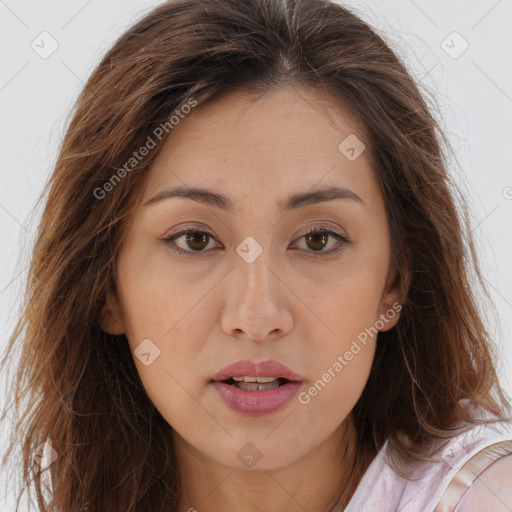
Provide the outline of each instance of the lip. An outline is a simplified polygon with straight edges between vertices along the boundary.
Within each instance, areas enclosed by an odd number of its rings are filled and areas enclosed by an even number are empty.
[[[284,365],[274,360],[267,360],[259,362],[248,360],[242,360],[229,365],[223,369],[210,380],[209,384],[218,394],[224,403],[231,409],[241,414],[252,416],[259,416],[271,413],[286,405],[297,393],[302,385],[304,378]],[[240,377],[243,376],[280,377],[290,381],[278,387],[262,391],[247,391],[221,382],[232,377]]]
[[[241,360],[227,366],[211,378],[211,381],[221,382],[232,377],[250,376],[271,377],[279,377],[284,378],[290,381],[303,382],[304,378],[276,360],[271,359],[258,362],[250,360]]]

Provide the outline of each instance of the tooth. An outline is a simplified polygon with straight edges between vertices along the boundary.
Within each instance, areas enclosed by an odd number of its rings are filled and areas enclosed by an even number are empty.
[[[258,391],[262,391],[272,389],[279,387],[279,383],[278,379],[274,379],[272,383],[259,383],[257,382],[253,383],[241,382],[237,382],[234,386],[244,390],[253,392]]]
[[[262,383],[267,383],[272,382],[280,377],[263,377],[257,376],[259,377],[251,376],[240,376],[238,377],[232,377],[233,380],[239,382],[253,383],[257,382]]]
[[[268,383],[273,381],[277,379],[279,377],[257,377],[257,382],[262,383]]]

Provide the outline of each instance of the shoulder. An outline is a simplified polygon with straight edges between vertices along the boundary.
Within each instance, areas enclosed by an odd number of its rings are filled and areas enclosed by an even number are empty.
[[[472,484],[466,492],[454,512],[480,512],[484,510],[488,512],[510,512],[512,508],[512,454],[501,458],[486,468]]]

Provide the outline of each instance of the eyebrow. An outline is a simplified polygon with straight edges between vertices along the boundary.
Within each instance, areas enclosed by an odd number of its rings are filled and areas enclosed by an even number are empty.
[[[178,186],[161,191],[152,198],[145,202],[143,206],[147,206],[171,198],[186,198],[206,205],[213,206],[234,214],[235,210],[235,203],[228,197],[218,192],[199,187],[188,187]],[[348,189],[335,186],[331,186],[315,190],[291,194],[288,198],[279,202],[279,211],[282,213],[302,207],[334,200],[349,199],[364,205],[363,200],[355,193]]]

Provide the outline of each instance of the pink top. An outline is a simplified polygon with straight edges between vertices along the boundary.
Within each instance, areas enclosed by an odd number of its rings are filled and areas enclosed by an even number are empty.
[[[483,470],[501,457],[512,454],[512,424],[506,423],[480,425],[472,428],[466,432],[452,438],[438,455],[439,462],[423,462],[418,464],[410,476],[418,479],[409,481],[396,474],[386,462],[388,441],[386,441],[364,474],[354,494],[344,510],[339,501],[331,512],[413,512],[448,512],[453,510],[471,484]]]

